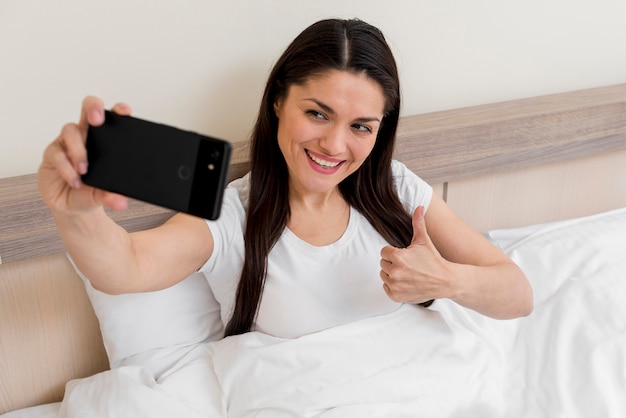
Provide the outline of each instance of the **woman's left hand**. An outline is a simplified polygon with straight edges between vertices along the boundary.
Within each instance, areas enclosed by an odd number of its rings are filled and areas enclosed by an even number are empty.
[[[452,275],[448,267],[449,262],[442,257],[431,240],[428,234],[424,217],[424,206],[419,206],[415,211],[412,218],[413,228],[413,237],[409,246],[405,248],[398,248],[386,245],[381,251],[381,269],[380,276],[383,281],[383,287],[388,296],[396,302],[409,303],[422,303],[434,299],[439,299],[450,296]]]

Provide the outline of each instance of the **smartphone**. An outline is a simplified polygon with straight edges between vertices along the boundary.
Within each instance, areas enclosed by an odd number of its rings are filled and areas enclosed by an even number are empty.
[[[105,110],[105,121],[101,126],[89,126],[86,142],[88,169],[82,180],[85,184],[157,205],[203,218],[213,220],[219,218],[224,190],[227,181],[232,147],[228,141],[129,116],[123,116]]]

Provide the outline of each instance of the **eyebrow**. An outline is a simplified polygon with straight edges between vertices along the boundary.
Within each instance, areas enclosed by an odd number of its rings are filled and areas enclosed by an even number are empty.
[[[327,113],[333,115],[337,114],[336,113],[331,107],[320,101],[314,98],[306,98],[302,100],[313,102]],[[361,122],[380,122],[380,119],[376,117],[361,117],[363,118],[358,118],[354,121]]]

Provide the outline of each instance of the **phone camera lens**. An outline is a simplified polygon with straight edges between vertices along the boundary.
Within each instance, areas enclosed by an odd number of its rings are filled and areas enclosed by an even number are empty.
[[[217,161],[220,157],[220,152],[217,150],[213,150],[210,156],[212,161]]]
[[[191,170],[188,166],[184,165],[181,165],[178,169],[178,178],[185,181],[190,179],[191,175]]]

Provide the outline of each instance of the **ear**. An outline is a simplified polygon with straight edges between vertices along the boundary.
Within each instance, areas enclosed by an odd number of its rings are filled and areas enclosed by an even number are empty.
[[[273,106],[274,112],[277,118],[279,119],[280,117],[279,115],[281,111],[282,107],[282,100],[281,98],[277,98],[274,102]]]

